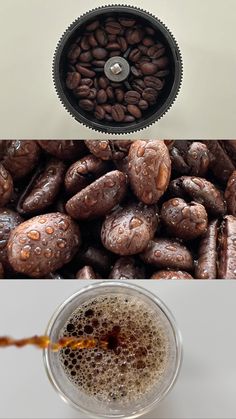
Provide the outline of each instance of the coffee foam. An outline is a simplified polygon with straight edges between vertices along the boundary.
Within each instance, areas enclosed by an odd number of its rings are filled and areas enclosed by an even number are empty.
[[[73,312],[61,332],[60,336],[93,337],[99,339],[114,332],[114,330],[120,330],[118,334],[118,344],[112,349],[104,349],[100,348],[73,350],[69,348],[62,349],[59,354],[59,359],[67,377],[78,389],[99,400],[107,403],[115,400],[125,402],[139,399],[153,387],[162,377],[167,364],[169,351],[168,340],[163,323],[146,303],[135,297],[109,294],[90,299]]]

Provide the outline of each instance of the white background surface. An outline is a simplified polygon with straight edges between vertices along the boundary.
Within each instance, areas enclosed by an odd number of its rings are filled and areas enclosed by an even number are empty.
[[[148,419],[167,418],[171,419],[178,418],[194,419],[201,418],[236,418],[235,384],[236,380],[236,338],[235,329],[236,307],[235,301],[236,281],[133,281],[156,293],[168,306],[175,316],[183,335],[184,351],[184,359],[182,369],[178,380],[173,390],[159,406],[156,410],[142,417]],[[55,392],[48,380],[43,364],[41,351],[34,348],[16,349],[1,349],[0,366],[1,387],[0,396],[0,418],[37,418],[80,419],[84,416],[66,405]],[[15,337],[23,337],[44,332],[49,319],[59,304],[81,287],[93,281],[0,281],[0,335],[10,334]]]
[[[235,138],[236,89],[235,85],[236,63],[236,26],[235,22],[236,10],[236,0],[127,0],[123,2],[106,0],[88,0],[84,1],[74,0],[0,0],[0,94],[0,138],[14,139],[18,138],[37,139],[107,138],[108,135],[95,132],[76,122],[62,106],[55,93],[51,75],[52,61],[56,45],[65,29],[80,15],[95,7],[113,3],[121,3],[144,8],[164,21],[176,37],[183,55],[184,65],[184,80],[180,95],[173,107],[164,118],[149,128],[135,134],[126,135],[130,138]]]

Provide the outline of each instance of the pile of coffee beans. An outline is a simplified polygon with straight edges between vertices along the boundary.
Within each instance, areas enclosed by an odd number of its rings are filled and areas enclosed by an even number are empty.
[[[17,278],[94,279],[98,278],[127,279],[151,278],[156,279],[236,279],[236,140],[208,141],[114,140],[13,140],[9,141],[1,140],[0,148],[0,278]]]
[[[65,76],[65,83],[67,88],[78,107],[87,112],[92,113],[95,118],[100,121],[120,123],[128,123],[140,119],[147,109],[157,104],[170,72],[170,60],[168,56],[168,48],[160,40],[160,34],[141,20],[124,16],[119,17],[115,14],[114,16],[98,19],[88,24],[84,29],[83,33],[78,36],[69,47],[67,54]],[[113,56],[118,58],[114,63],[118,65],[118,72],[114,66],[114,75],[121,73],[121,77],[115,80],[106,73],[105,65]],[[126,78],[122,80],[122,63],[119,68],[119,57],[126,60],[128,69]]]

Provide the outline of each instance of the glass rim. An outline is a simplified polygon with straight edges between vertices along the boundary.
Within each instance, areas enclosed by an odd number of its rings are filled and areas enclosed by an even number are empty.
[[[66,306],[81,295],[91,290],[100,289],[107,287],[118,287],[130,289],[136,291],[150,299],[162,312],[166,318],[172,330],[175,342],[176,354],[175,366],[173,375],[169,383],[158,395],[151,403],[137,411],[124,417],[127,419],[136,418],[154,409],[165,397],[173,388],[179,375],[183,359],[183,345],[182,336],[174,316],[164,302],[151,291],[147,290],[143,287],[130,282],[116,281],[101,281],[87,285],[75,292],[67,298],[59,305],[57,307],[50,319],[47,325],[45,334],[50,336],[51,332],[52,331],[56,320]],[[101,418],[96,413],[88,408],[86,409],[71,400],[64,392],[57,382],[52,371],[49,359],[50,348],[45,348],[43,351],[43,360],[45,369],[48,377],[54,389],[63,401],[67,403],[68,405],[92,418]],[[115,414],[114,412],[113,418],[124,418],[123,414]],[[104,419],[111,418],[111,414],[103,414]]]

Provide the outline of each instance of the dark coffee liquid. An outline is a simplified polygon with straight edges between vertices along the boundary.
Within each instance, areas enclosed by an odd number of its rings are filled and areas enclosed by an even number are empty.
[[[80,306],[70,317],[61,332],[60,337],[90,337],[107,342],[107,348],[96,347],[91,349],[73,350],[69,348],[62,349],[59,354],[60,360],[66,375],[74,385],[87,394],[105,402],[116,401],[127,401],[136,400],[149,391],[162,377],[167,364],[169,351],[168,340],[162,321],[158,319],[153,309],[141,300],[131,296],[119,296],[110,294],[93,298]]]

